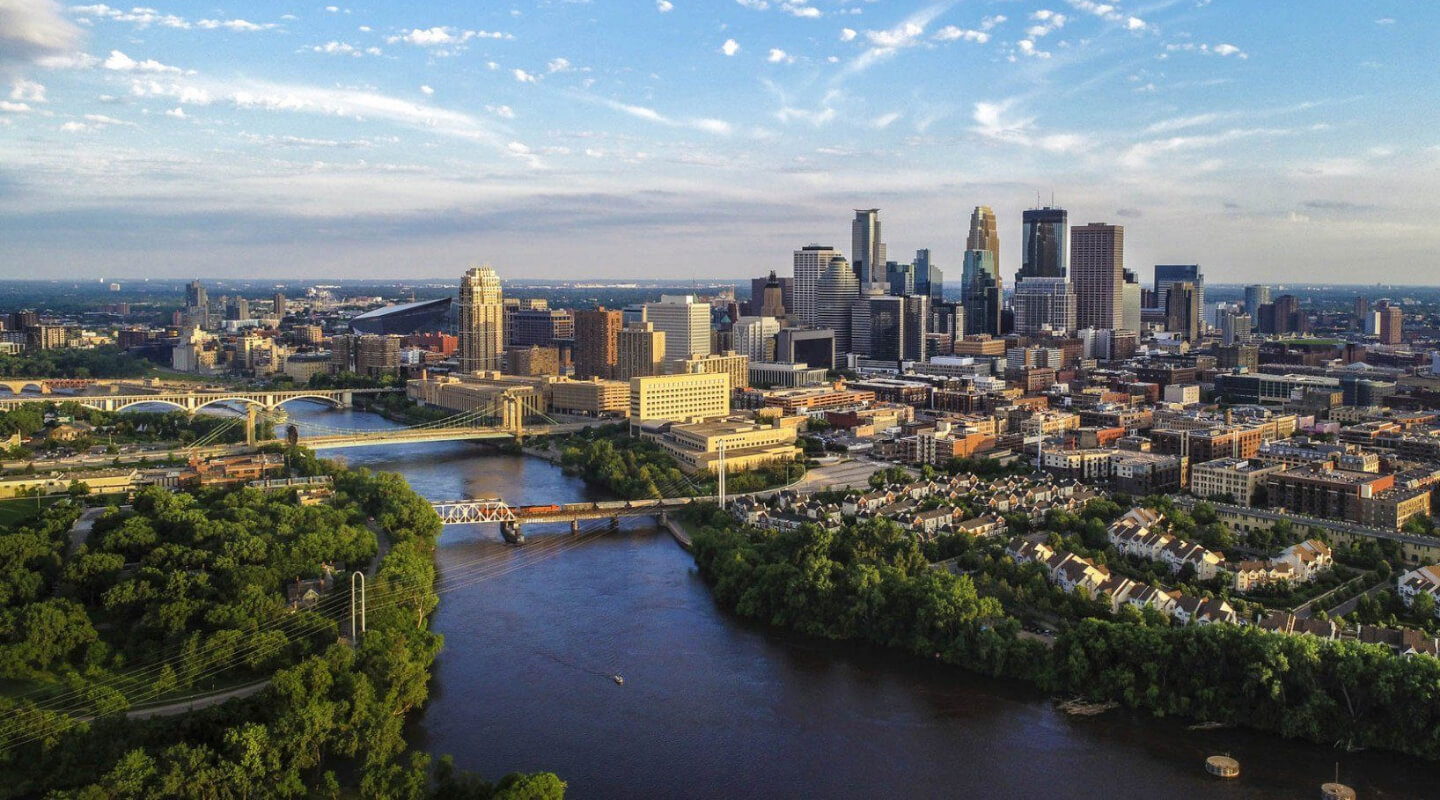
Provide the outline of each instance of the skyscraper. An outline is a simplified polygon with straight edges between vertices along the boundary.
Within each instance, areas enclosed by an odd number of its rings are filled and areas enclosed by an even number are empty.
[[[915,292],[929,296],[932,304],[943,302],[943,271],[931,262],[931,251],[926,248],[917,250],[914,262]]]
[[[1002,288],[993,250],[984,249],[970,249],[965,251],[962,281],[962,301],[965,311],[965,334],[988,334],[997,336],[1001,334]]]
[[[990,206],[976,206],[972,212],[967,238],[966,250],[982,250],[989,251],[992,255],[994,265],[997,270],[1000,264],[999,241],[996,216]]]
[[[816,323],[819,327],[828,328],[834,332],[834,344],[836,355],[852,352],[850,308],[852,303],[859,295],[859,284],[854,271],[842,256],[834,255],[818,277],[816,296],[817,309]]]
[[[1068,280],[1057,277],[1030,277],[1019,281],[1015,287],[1012,299],[1015,312],[1015,332],[1024,335],[1032,335],[1047,329],[1063,336],[1072,333],[1076,327],[1076,297]]]
[[[794,273],[794,307],[789,310],[805,324],[814,325],[818,323],[816,294],[819,278],[834,258],[841,257],[841,253],[830,246],[811,244],[793,252]]]
[[[618,359],[617,340],[622,324],[621,311],[601,309],[577,311],[575,315],[575,345],[574,364],[575,378],[584,379],[595,377],[608,378],[612,376]]]
[[[915,294],[917,290],[916,272],[913,264],[901,264],[890,260],[886,265],[886,285],[890,294],[901,296]]]
[[[775,340],[781,329],[779,320],[772,316],[742,316],[733,324],[733,348],[736,353],[745,355],[753,362],[767,362],[775,360]]]
[[[872,284],[883,284],[885,280],[886,248],[882,239],[879,209],[856,209],[852,229],[851,265],[861,286]]]
[[[1091,223],[1086,225],[1072,227],[1070,267],[1072,280],[1077,297],[1077,325],[1082,328],[1095,328],[1101,330],[1122,329],[1124,323],[1123,226],[1100,223]]]
[[[784,304],[782,285],[775,272],[772,270],[763,290],[757,315],[773,318],[782,318],[786,316],[786,308]]]
[[[273,296],[272,300],[273,312],[277,317],[283,317],[286,312],[286,298],[284,294],[276,292]]]
[[[1379,314],[1379,338],[1381,343],[1389,345],[1399,345],[1403,343],[1403,312],[1401,307],[1387,300],[1376,307]]]
[[[710,318],[710,307],[706,304],[698,302],[694,295],[662,295],[659,303],[645,303],[645,320],[654,324],[655,330],[665,333],[665,358],[667,362],[675,362],[710,354],[712,348]]]
[[[460,289],[458,330],[459,342],[457,350],[460,372],[467,373],[502,370],[504,362],[504,309],[500,280],[496,272],[488,266],[470,268],[462,278]]]
[[[1123,296],[1122,329],[1138,333],[1142,325],[1143,290],[1136,273],[1130,270],[1123,270]]]
[[[1193,342],[1198,340],[1200,335],[1202,312],[1200,304],[1200,291],[1196,284],[1186,281],[1169,283],[1166,289],[1166,330],[1180,333],[1184,340]]]
[[[1245,309],[1251,316],[1253,320],[1258,320],[1259,308],[1271,302],[1271,286],[1258,284],[1246,286],[1245,291]]]
[[[1022,266],[1017,275],[1017,282],[1031,277],[1062,278],[1068,275],[1069,242],[1068,215],[1066,209],[1047,207],[1027,210],[1022,213]]]
[[[1167,296],[1168,289],[1171,284],[1179,282],[1188,282],[1194,284],[1198,295],[1198,302],[1203,314],[1204,304],[1204,276],[1199,271],[1199,265],[1154,265],[1154,289],[1156,293],[1156,307],[1163,309],[1168,309]]]

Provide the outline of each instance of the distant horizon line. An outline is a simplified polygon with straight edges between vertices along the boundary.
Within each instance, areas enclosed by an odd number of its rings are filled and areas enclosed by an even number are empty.
[[[408,279],[366,278],[264,278],[144,277],[108,276],[103,278],[69,279],[56,279],[0,277],[0,284],[41,284],[78,286],[91,283],[99,284],[108,282],[181,283],[198,280],[225,283],[340,285],[362,285],[371,284],[391,286],[407,284],[459,283],[459,278],[435,277]],[[501,278],[501,284],[574,284],[593,283],[603,285],[627,283],[662,285],[669,287],[682,287],[688,284],[704,287],[729,285],[727,281],[741,283],[767,276],[756,276],[698,282],[692,278],[575,278],[569,279]],[[1276,286],[1301,286],[1347,288],[1440,289],[1440,282],[1432,284],[1414,283],[1342,283],[1291,281],[1251,282],[1226,282],[1205,282],[1206,287],[1243,287],[1255,285]],[[942,280],[942,284],[959,284],[960,280]]]

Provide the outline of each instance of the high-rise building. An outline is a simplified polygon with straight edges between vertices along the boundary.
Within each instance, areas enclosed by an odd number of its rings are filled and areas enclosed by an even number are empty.
[[[897,364],[904,358],[906,340],[904,325],[906,320],[905,298],[881,293],[871,288],[852,303],[851,320],[851,345],[852,351],[872,361],[882,361]]]
[[[1180,333],[1185,341],[1195,342],[1200,336],[1202,309],[1200,303],[1200,289],[1195,284],[1187,281],[1169,283],[1166,289],[1166,330]]]
[[[986,249],[967,249],[964,254],[962,282],[962,301],[965,311],[965,334],[988,334],[997,336],[1002,333],[1001,317],[1002,313],[1002,287],[994,251]]]
[[[859,295],[859,285],[854,271],[842,256],[835,255],[824,268],[817,280],[815,324],[834,331],[834,344],[837,355],[852,352],[851,304]]]
[[[729,374],[725,372],[698,372],[649,377],[640,376],[630,379],[630,418],[632,435],[644,421],[666,421],[681,422],[722,417],[729,413],[731,391]]]
[[[790,308],[791,312],[805,324],[813,325],[818,324],[817,288],[820,277],[834,258],[842,257],[841,253],[832,247],[816,244],[810,244],[794,252],[794,306]]]
[[[903,336],[900,357],[902,361],[928,362],[927,338],[929,333],[930,311],[930,298],[922,294],[903,297]]]
[[[617,358],[617,338],[622,326],[621,312],[602,308],[594,310],[577,311],[574,316],[575,336],[574,369],[576,378],[580,379],[613,377]]]
[[[769,362],[775,360],[776,338],[781,330],[780,321],[772,316],[743,316],[734,322],[732,329],[733,348],[737,352],[745,355],[753,362]]]
[[[1353,303],[1353,309],[1352,313],[1355,321],[1355,329],[1362,331],[1365,329],[1365,322],[1370,314],[1370,302],[1368,298],[1361,296],[1355,296]]]
[[[1022,213],[1022,264],[1017,276],[1017,282],[1031,277],[1062,278],[1068,276],[1069,242],[1068,214],[1066,209],[1047,207],[1027,210]]]
[[[1123,226],[1100,223],[1092,223],[1085,225],[1072,227],[1070,266],[1072,281],[1077,297],[1077,325],[1082,328],[1091,327],[1102,330],[1122,329],[1124,325],[1124,280],[1123,253],[1124,231]]]
[[[885,282],[889,293],[898,296],[916,294],[916,272],[913,264],[902,264],[892,261],[886,263]]]
[[[286,312],[286,298],[284,294],[278,292],[273,295],[272,302],[272,309],[273,313],[276,317],[283,318]]]
[[[990,252],[997,271],[1000,263],[999,242],[997,220],[993,210],[988,206],[976,206],[972,212],[967,236],[966,251],[981,250]]]
[[[1123,293],[1122,329],[1139,332],[1142,325],[1142,312],[1144,291],[1135,272],[1128,270],[1123,270]]]
[[[851,266],[860,285],[883,284],[885,280],[884,270],[887,258],[886,247],[883,242],[879,217],[879,209],[856,209],[852,229]]]
[[[629,380],[636,377],[662,374],[666,347],[666,334],[648,321],[628,324],[617,332],[617,360],[614,370],[615,380]]]
[[[1012,298],[1015,314],[1015,332],[1024,335],[1033,335],[1047,330],[1057,334],[1068,335],[1076,329],[1076,296],[1068,280],[1060,277],[1027,277],[1017,283]]]
[[[235,321],[246,320],[250,318],[249,311],[248,299],[243,297],[236,297],[226,305],[226,320],[231,321]]]
[[[557,340],[573,340],[575,336],[575,320],[572,311],[555,309],[536,309],[520,307],[514,309],[506,308],[506,347],[554,346]]]
[[[488,266],[470,268],[462,278],[459,295],[458,346],[459,369],[463,373],[490,371],[500,371],[504,365],[504,306],[500,280],[496,272]]]
[[[932,304],[944,302],[943,287],[943,271],[931,262],[931,250],[925,248],[916,251],[914,263],[915,286],[914,291],[919,294],[930,296]]]
[[[1219,317],[1222,340],[1223,345],[1233,345],[1239,340],[1248,339],[1254,327],[1251,314],[1240,311],[1233,306],[1228,308]]]
[[[1254,324],[1258,327],[1259,323],[1261,306],[1271,303],[1271,286],[1256,284],[1245,287],[1245,309],[1250,315]]]
[[[207,293],[205,288],[198,280],[194,280],[186,287],[186,307],[208,307],[208,302]]]
[[[1388,301],[1384,301],[1377,308],[1379,316],[1379,338],[1381,343],[1389,345],[1398,345],[1403,343],[1403,312],[1401,307]]]
[[[659,302],[645,304],[645,320],[652,323],[656,331],[665,333],[665,361],[678,362],[698,356],[708,355],[712,350],[710,305],[696,301],[695,295],[662,295]]]
[[[781,282],[774,271],[771,271],[763,289],[756,315],[777,319],[785,317],[787,313],[787,308],[784,302],[784,294]],[[752,307],[754,304],[754,298],[752,298]]]
[[[1181,282],[1189,282],[1195,285],[1202,314],[1205,306],[1204,297],[1204,277],[1199,270],[1199,265],[1154,265],[1154,290],[1156,294],[1156,307],[1163,309],[1168,309],[1167,295],[1169,286],[1174,283]]]

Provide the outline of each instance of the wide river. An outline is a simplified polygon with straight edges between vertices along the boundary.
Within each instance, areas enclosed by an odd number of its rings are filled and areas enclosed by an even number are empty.
[[[567,528],[528,529],[525,546],[506,545],[493,525],[447,527],[438,551],[443,596],[433,624],[446,640],[433,672],[432,699],[413,730],[413,743],[492,779],[512,771],[552,770],[567,781],[573,798],[908,797],[1049,798],[1160,797],[1313,798],[1335,770],[1365,798],[1440,797],[1440,766],[1382,753],[1350,754],[1243,730],[1189,731],[1183,723],[1113,712],[1094,718],[1070,718],[1029,686],[997,682],[893,653],[800,637],[740,620],[717,608],[687,553],[652,525],[635,522],[612,534],[571,537]],[[475,444],[453,443],[360,448],[322,452],[356,466],[399,472],[427,499],[498,496],[512,503],[568,502],[597,496],[583,484],[538,458],[493,455]],[[368,429],[394,426],[372,414],[294,403],[286,407],[296,423]],[[1242,763],[1242,777],[1223,783],[1203,772],[1204,756],[1227,752]]]

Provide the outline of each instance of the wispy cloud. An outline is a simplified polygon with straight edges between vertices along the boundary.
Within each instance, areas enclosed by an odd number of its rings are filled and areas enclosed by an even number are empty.
[[[80,30],[72,23],[63,17],[57,4],[51,0],[36,0],[29,2],[10,2],[0,2],[0,63],[29,61],[40,57],[60,55],[75,48],[80,40]]]
[[[972,118],[975,124],[969,130],[985,139],[1006,144],[1058,153],[1071,153],[1082,149],[1085,143],[1084,137],[1071,133],[1056,133],[1044,134],[1037,131],[1033,118],[1016,114],[1020,102],[1016,97],[996,102],[975,102]]]
[[[732,126],[726,121],[713,118],[676,118],[663,114],[652,108],[624,103],[610,99],[589,97],[588,99],[616,111],[641,119],[669,127],[687,128],[719,135],[729,135],[732,131]]]

